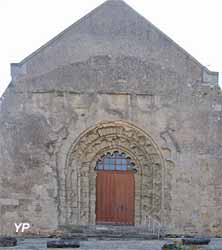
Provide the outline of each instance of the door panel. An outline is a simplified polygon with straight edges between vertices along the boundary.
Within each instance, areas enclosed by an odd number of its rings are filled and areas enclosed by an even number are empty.
[[[107,223],[108,224],[130,224],[130,225],[134,224],[134,176],[132,172],[128,171],[97,171],[96,198],[96,223],[99,224]]]

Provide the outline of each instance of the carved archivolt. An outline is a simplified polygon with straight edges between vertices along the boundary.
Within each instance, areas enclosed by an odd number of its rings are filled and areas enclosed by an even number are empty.
[[[105,153],[115,150],[127,153],[135,163],[136,170],[135,177],[135,224],[145,224],[146,216],[150,215],[161,221],[161,217],[163,212],[164,196],[163,190],[164,188],[164,161],[161,152],[151,137],[142,130],[128,123],[120,121],[101,123],[80,135],[78,139],[72,145],[68,154],[65,171],[65,205],[62,211],[64,215],[66,224],[95,224],[95,218],[96,184],[96,173],[95,168],[97,160]]]

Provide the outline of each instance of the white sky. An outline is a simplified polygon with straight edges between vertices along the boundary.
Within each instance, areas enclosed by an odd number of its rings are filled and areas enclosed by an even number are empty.
[[[70,25],[105,1],[103,0],[37,0],[0,0],[0,96],[11,80],[10,73],[10,63],[19,62],[27,56]],[[222,72],[222,0],[124,0],[151,22],[170,37],[205,66],[214,71]],[[220,84],[222,87],[222,79],[220,79]]]

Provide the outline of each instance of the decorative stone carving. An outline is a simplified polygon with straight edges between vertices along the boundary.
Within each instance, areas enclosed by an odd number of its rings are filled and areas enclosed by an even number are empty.
[[[171,210],[171,204],[172,200],[171,193],[171,184],[173,175],[173,171],[175,167],[175,165],[174,161],[175,161],[177,157],[177,153],[181,151],[176,149],[178,148],[179,150],[179,146],[175,140],[174,144],[172,140],[173,137],[169,136],[168,129],[166,129],[166,130],[160,133],[160,138],[162,138],[162,144],[161,151],[163,154],[165,161],[165,169],[164,180],[165,178],[164,184],[165,182],[164,191],[164,197],[163,212],[164,224],[167,225],[171,224],[171,221],[172,217],[170,216]],[[178,145],[177,147],[175,146]]]
[[[165,162],[158,147],[151,137],[142,130],[128,123],[120,121],[102,123],[80,135],[80,136],[72,145],[68,154],[66,167],[65,168],[66,177],[65,181],[66,185],[65,195],[66,199],[66,209],[62,210],[63,215],[66,219],[66,224],[95,224],[96,215],[95,214],[96,188],[96,173],[95,168],[97,160],[104,154],[112,150],[119,150],[128,154],[135,163],[137,170],[135,174],[135,224],[144,224],[148,215],[152,216],[160,221],[164,199],[163,191],[164,183],[164,167]]]

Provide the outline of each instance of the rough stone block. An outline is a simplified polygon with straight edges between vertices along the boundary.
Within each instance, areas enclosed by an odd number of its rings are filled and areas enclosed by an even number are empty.
[[[186,238],[182,239],[183,244],[186,245],[208,245],[210,242],[210,238],[206,237],[199,237],[197,238]]]
[[[66,239],[58,239],[60,240],[48,241],[47,244],[47,248],[79,248],[80,246],[80,242],[78,240],[68,239],[64,240]]]
[[[17,239],[13,237],[0,237],[0,247],[9,247],[16,246],[17,244]]]

